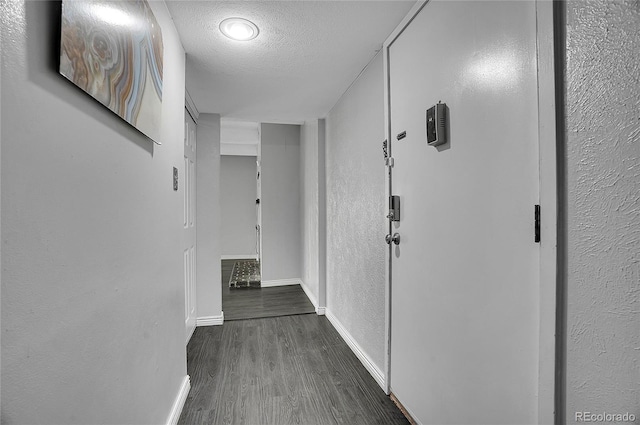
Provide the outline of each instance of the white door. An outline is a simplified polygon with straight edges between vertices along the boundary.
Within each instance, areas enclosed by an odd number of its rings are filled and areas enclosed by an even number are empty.
[[[400,221],[392,223],[392,232],[400,234],[400,243],[391,249],[391,391],[416,419],[422,424],[481,423],[535,423],[537,412],[539,244],[534,242],[534,205],[538,203],[538,137],[535,3],[531,1],[492,2],[430,1],[389,48],[391,154],[395,164],[392,170],[392,194],[401,196]],[[436,148],[426,144],[425,111],[440,101],[448,105],[450,143]],[[406,131],[406,137],[398,141],[396,135]]]
[[[195,328],[196,322],[196,234],[195,211],[196,204],[195,200],[196,188],[196,124],[190,115],[185,109],[184,159],[184,190],[183,225],[183,248],[185,300],[185,311],[186,341],[188,342]]]
[[[262,218],[261,209],[261,170],[260,161],[258,158],[256,161],[256,257],[260,265],[261,263],[261,216]]]

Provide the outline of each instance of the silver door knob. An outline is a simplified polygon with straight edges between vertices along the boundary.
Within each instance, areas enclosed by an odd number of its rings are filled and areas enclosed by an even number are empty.
[[[399,233],[394,233],[392,237],[390,233],[385,236],[385,240],[387,244],[390,244],[392,241],[395,245],[399,245],[400,241],[400,237]]]

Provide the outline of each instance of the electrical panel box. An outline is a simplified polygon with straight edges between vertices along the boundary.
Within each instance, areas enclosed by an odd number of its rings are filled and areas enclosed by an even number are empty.
[[[426,111],[426,122],[427,144],[431,146],[436,146],[444,144],[448,142],[447,115],[447,107],[445,103],[440,103],[433,106]]]

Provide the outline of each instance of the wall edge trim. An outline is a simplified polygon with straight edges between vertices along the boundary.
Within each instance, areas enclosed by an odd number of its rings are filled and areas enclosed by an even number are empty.
[[[196,320],[196,327],[222,325],[224,322],[224,312],[221,312],[221,314],[217,316],[208,316],[198,317]]]
[[[257,261],[257,254],[253,253],[255,254],[225,254],[221,255],[221,260],[239,260],[256,259]]]
[[[186,340],[187,344],[188,344],[188,343],[193,335],[193,334],[195,331],[196,326],[193,326],[193,327],[189,333]]]
[[[311,290],[307,285],[301,278],[300,281],[301,286],[307,297],[310,301],[316,310],[316,312],[319,307],[318,301],[317,298],[311,291]]]
[[[191,387],[189,375],[185,375],[183,379],[167,419],[167,425],[176,425],[178,422]]]
[[[328,308],[324,308],[326,317],[361,362],[363,365],[384,391],[387,388],[386,381],[383,373],[380,369],[359,345],[354,338],[332,312]]]
[[[291,279],[286,279],[266,280],[261,282],[261,287],[271,287],[282,286],[297,285],[301,285],[302,287],[302,280],[299,278],[289,278]]]
[[[200,114],[189,92],[188,92],[185,87],[185,108],[196,124],[197,126],[198,119]]]

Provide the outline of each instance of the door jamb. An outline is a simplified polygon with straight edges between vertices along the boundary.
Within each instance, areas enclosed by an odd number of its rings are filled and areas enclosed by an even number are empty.
[[[194,259],[194,266],[193,275],[195,281],[191,288],[194,292],[193,298],[195,313],[194,321],[195,320],[193,329],[190,332],[186,339],[186,344],[188,344],[196,329],[198,320],[197,301],[197,280],[196,271],[197,267],[196,259]],[[189,94],[185,88],[185,112],[192,120],[196,127],[194,130],[197,135],[197,119],[199,114]],[[196,226],[195,232],[196,238],[195,248],[197,253],[197,223]],[[186,133],[188,129],[185,122],[184,130],[185,132],[184,137],[190,137]],[[186,177],[187,170],[184,170],[185,177],[184,182],[188,181]],[[188,190],[189,188],[185,184],[183,190]],[[184,140],[181,146],[184,152]],[[197,155],[195,159],[197,162]],[[193,195],[195,196],[195,190]]]
[[[189,93],[185,87],[185,108],[191,116],[196,124],[196,126],[198,122],[199,112],[196,106]]]
[[[558,201],[556,114],[556,91],[554,25],[554,1],[536,0],[536,46],[538,91],[539,182],[539,200],[541,207],[541,225],[539,285],[538,396],[538,423],[554,423],[556,414],[555,396],[556,384],[556,369],[563,366],[556,363],[556,311],[559,307],[557,303],[558,267],[557,251],[558,239]],[[556,412],[562,418],[563,412]]]
[[[556,331],[557,245],[558,240],[557,223],[558,211],[557,196],[558,192],[557,179],[555,76],[554,21],[553,2],[542,0],[536,0],[536,43],[538,98],[539,184],[539,201],[543,212],[541,216],[541,230],[539,284],[538,402],[537,423],[554,423],[555,415],[555,384],[556,368],[562,365],[556,365]],[[384,118],[385,134],[389,156],[392,157],[392,151],[390,119],[390,81],[389,48],[430,0],[419,0],[412,8],[383,44],[384,108]],[[385,277],[387,284],[385,288],[385,345],[386,349],[384,365],[384,389],[387,395],[391,393],[391,339],[392,249],[391,244],[387,250],[385,265]],[[391,167],[385,167],[385,200],[391,195],[392,187]],[[391,233],[391,221],[387,225],[387,233]]]

